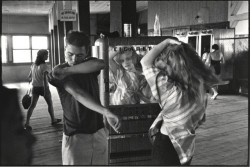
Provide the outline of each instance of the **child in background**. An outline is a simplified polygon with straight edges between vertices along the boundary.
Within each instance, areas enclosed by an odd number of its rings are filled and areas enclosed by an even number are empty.
[[[204,120],[205,116],[205,112],[207,105],[207,98],[206,89],[215,83],[219,82],[217,78],[204,64],[194,49],[190,46],[177,40],[174,38],[168,38],[154,47],[147,55],[142,58],[141,63],[143,68],[143,72],[147,81],[150,86],[153,96],[159,103],[162,109],[162,110],[149,129],[149,135],[153,144],[152,159],[152,165],[190,165],[194,153],[195,145],[195,131]]]

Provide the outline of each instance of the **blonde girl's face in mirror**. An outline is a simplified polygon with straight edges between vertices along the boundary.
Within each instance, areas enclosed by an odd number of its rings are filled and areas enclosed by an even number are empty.
[[[132,55],[132,51],[128,51],[124,53],[120,56],[120,63],[125,70],[130,71],[134,70],[135,68],[135,67],[133,63]]]

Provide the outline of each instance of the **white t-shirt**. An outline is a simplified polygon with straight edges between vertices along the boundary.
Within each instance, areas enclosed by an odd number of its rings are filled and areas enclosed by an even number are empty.
[[[210,53],[211,59],[215,61],[221,61],[222,60],[223,62],[222,58],[223,60],[223,56],[222,52],[218,51],[220,50],[215,50],[215,51]]]
[[[41,64],[38,66],[34,64],[33,63],[31,67],[32,77],[32,85],[37,87],[41,87],[44,86],[43,83],[43,73],[46,71],[50,72],[48,71],[50,71],[47,65],[45,64]],[[48,82],[47,80],[46,82]]]

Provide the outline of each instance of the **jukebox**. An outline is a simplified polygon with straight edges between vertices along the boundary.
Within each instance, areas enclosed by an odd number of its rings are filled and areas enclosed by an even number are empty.
[[[169,37],[165,36],[163,37],[139,37],[135,38],[131,37],[127,38],[100,38],[95,41],[95,56],[104,59],[106,67],[105,69],[101,71],[99,80],[100,90],[100,98],[103,105],[108,108],[114,113],[120,116],[122,120],[122,126],[119,134],[115,132],[112,128],[109,128],[108,140],[109,146],[109,155],[108,159],[109,165],[150,165],[152,145],[149,140],[148,135],[148,131],[155,118],[157,117],[161,109],[158,103],[155,102],[150,96],[150,87],[147,88],[147,83],[141,72],[140,59],[155,45]],[[115,51],[122,54],[129,52],[133,57],[131,61],[134,65],[123,65],[124,61],[129,61],[130,57],[126,55],[119,59],[114,57],[112,61],[110,54]],[[133,66],[138,75],[126,73],[127,68]],[[112,63],[116,63],[116,66],[111,67]],[[146,100],[142,98],[146,96]]]

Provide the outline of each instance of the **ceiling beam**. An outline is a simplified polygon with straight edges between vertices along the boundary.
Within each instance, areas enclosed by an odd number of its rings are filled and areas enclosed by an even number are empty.
[[[243,1],[229,1],[229,5],[228,12],[229,10],[228,16],[232,16],[237,15],[237,14],[239,10],[242,5]]]
[[[235,28],[239,21],[244,20],[248,20],[248,16],[249,18],[248,13],[244,13],[242,14],[237,15],[233,16],[230,16],[229,20],[230,22],[230,26],[231,28]]]
[[[243,20],[247,20],[249,18],[248,13],[242,13],[244,14],[233,15],[235,16],[231,16],[227,19],[230,21],[234,21],[239,20],[237,21]]]
[[[242,20],[247,20],[248,18],[248,13],[238,14],[236,13],[238,13],[240,8],[242,7],[243,1],[229,1],[228,4],[228,21],[230,22],[230,26],[231,28],[235,28],[239,21]]]

